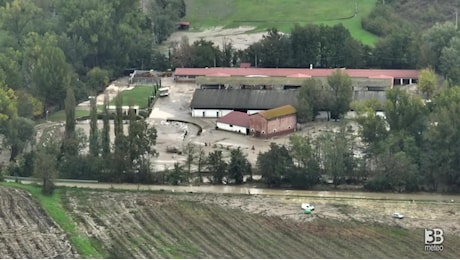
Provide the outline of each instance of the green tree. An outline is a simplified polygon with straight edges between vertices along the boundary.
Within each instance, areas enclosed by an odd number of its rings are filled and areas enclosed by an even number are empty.
[[[108,108],[108,97],[106,94],[104,98],[103,113],[103,128],[101,136],[101,142],[102,154],[104,158],[107,158],[110,154],[111,149],[110,148],[110,126]]]
[[[386,120],[388,123],[390,132],[396,133],[397,132],[403,132],[402,136],[408,135],[414,137],[419,142],[422,134],[426,125],[427,111],[419,96],[412,96],[407,92],[398,88],[388,89],[386,94],[387,98],[385,109]]]
[[[212,41],[207,41],[203,39],[194,42],[191,47],[192,49],[192,66],[200,68],[209,67],[213,67],[220,66],[220,52],[219,47],[215,46]]]
[[[149,126],[147,122],[143,120],[136,120],[134,110],[130,108],[130,121],[128,129],[128,136],[127,141],[129,158],[125,165],[128,165],[130,171],[134,173],[136,178],[138,177],[137,174],[141,174],[145,176],[150,174],[150,168],[145,166],[150,166],[150,160],[153,156],[157,156],[157,150],[156,152],[155,147],[157,136],[157,131],[155,127]]]
[[[239,147],[236,149],[232,149],[230,152],[231,157],[227,169],[228,178],[235,181],[235,184],[242,184],[244,179],[245,174],[246,175],[251,175],[251,165]]]
[[[206,157],[205,152],[202,145],[198,146],[198,147],[196,159],[197,170],[199,179],[199,183],[202,183],[203,181],[202,170],[204,166],[206,163]]]
[[[177,185],[187,180],[186,173],[186,172],[178,162],[176,162],[175,164],[174,162],[174,166],[173,170],[170,171],[168,175],[168,182],[172,185]]]
[[[263,67],[268,67],[272,68],[285,67],[288,65],[289,53],[289,42],[288,37],[281,33],[275,28],[267,29],[267,34],[263,36],[262,40],[260,40],[260,57],[261,61],[260,66]]]
[[[17,103],[18,116],[27,118],[32,119],[38,117],[42,114],[43,105],[41,101],[28,92],[24,90],[16,90],[15,93],[17,97],[18,102]]]
[[[227,165],[223,159],[223,156],[222,151],[218,150],[214,150],[216,151],[209,153],[206,162],[208,171],[209,171],[212,177],[212,183],[215,184],[222,184],[225,174],[226,176],[226,171]]]
[[[459,35],[454,25],[452,22],[448,22],[444,23],[437,23],[423,33],[422,37],[423,43],[428,47],[424,51],[423,55],[430,58],[428,62],[423,65],[433,67],[436,71],[440,71],[440,64],[441,66],[440,58],[442,54],[443,49],[449,46],[452,38]]]
[[[433,154],[432,161],[428,161],[423,165],[431,167],[423,169],[428,182],[429,181],[434,181],[442,183],[446,185],[453,190],[460,190],[460,173],[459,169],[460,161],[460,133],[457,128],[460,123],[457,113],[460,111],[460,87],[453,87],[453,88],[442,91],[439,96],[435,97],[433,102],[435,105],[432,114],[430,115],[428,127],[424,134],[425,154],[425,158]],[[429,163],[431,165],[425,165]]]
[[[109,72],[106,70],[102,69],[98,67],[93,67],[87,74],[87,85],[89,89],[90,93],[97,93],[105,89],[105,88],[109,82]]]
[[[37,88],[39,95],[43,98],[44,108],[43,113],[45,114],[50,105],[57,105],[62,107],[66,93],[66,89],[70,84],[71,75],[70,72],[70,66],[66,63],[64,54],[60,48],[51,45],[49,46],[45,46],[38,58],[33,70],[32,76],[33,82]]]
[[[16,157],[21,154],[28,145],[33,143],[34,138],[35,134],[34,129],[34,122],[29,119],[21,117],[16,117],[7,121],[6,129],[8,130],[4,134],[4,144],[9,147],[10,153],[10,161],[16,161]]]
[[[190,142],[186,144],[183,150],[183,152],[186,158],[185,165],[187,169],[187,176],[190,183],[190,178],[192,177],[191,168],[196,159],[196,146]]]
[[[339,69],[334,71],[331,75],[327,77],[328,84],[331,89],[331,102],[330,106],[331,114],[332,118],[338,119],[342,115],[349,111],[350,107],[350,104],[352,100],[352,82],[350,76],[341,70]]]
[[[65,112],[66,116],[65,127],[64,137],[62,141],[62,148],[61,146],[62,151],[61,151],[64,156],[75,156],[79,153],[78,146],[78,140],[76,134],[75,128],[76,124],[75,117],[75,109],[76,103],[73,88],[71,87],[67,87],[67,92],[65,102]]]
[[[0,129],[2,129],[1,125],[2,126],[5,126],[3,122],[12,118],[16,117],[17,113],[17,98],[13,90],[11,89],[5,88],[0,86],[0,121],[2,124],[0,125]]]
[[[316,116],[318,115],[321,110],[326,108],[326,103],[327,89],[323,87],[319,80],[311,79],[307,79],[300,89],[298,93],[297,99],[298,103],[297,108],[297,117],[299,122],[303,122],[314,121]]]
[[[297,168],[288,176],[289,182],[293,187],[302,188],[310,187],[318,182],[320,169],[319,167],[318,160],[315,149],[312,145],[312,141],[307,137],[302,136],[298,135],[290,135],[289,138],[289,152],[292,157],[294,162]]]
[[[59,177],[57,157],[59,153],[60,139],[62,135],[57,128],[50,127],[43,130],[43,132],[39,139],[36,152],[34,156],[33,165],[33,176],[41,181],[42,181],[42,190],[43,194],[47,195],[51,195],[55,189],[54,180]]]
[[[320,27],[316,25],[310,24],[303,26],[296,24],[291,31],[290,36],[290,41],[292,53],[292,65],[295,67],[305,68],[310,66],[310,64],[314,66],[319,66],[320,41],[321,34],[320,31]]]
[[[268,151],[263,153],[259,153],[257,159],[257,166],[258,170],[261,175],[264,182],[271,187],[280,187],[284,182],[285,178],[294,167],[293,161],[291,156],[289,152],[285,146],[280,146],[272,142]]]
[[[192,47],[189,42],[189,40],[187,36],[183,36],[180,41],[180,42],[173,46],[172,55],[172,65],[177,68],[190,67],[194,66],[193,65],[193,59],[194,55],[193,54]]]
[[[424,69],[420,71],[419,77],[419,81],[417,85],[418,90],[423,94],[424,98],[428,99],[432,99],[431,98],[437,87],[437,83],[436,74],[430,69]]]
[[[377,110],[381,105],[378,100],[368,100],[366,101],[352,102],[353,109],[357,114],[356,122],[360,125],[359,132],[360,136],[362,140],[368,147],[368,149],[371,153],[377,149],[380,143],[387,138],[388,134],[388,126],[386,121],[384,117],[377,114]]]
[[[122,107],[123,102],[122,97],[120,94],[119,92],[115,98],[116,111],[114,121],[115,144],[116,145],[117,143],[117,137],[125,135],[123,133],[123,116],[124,118]]]
[[[90,96],[90,123],[89,144],[89,154],[95,157],[98,157],[100,152],[100,141],[98,128],[97,121],[97,112],[96,101],[97,97],[95,96]]]
[[[460,84],[460,68],[458,65],[460,61],[460,36],[451,38],[449,45],[442,49],[440,60],[440,65],[439,63],[440,70],[446,78],[450,80],[452,84],[456,85]]]
[[[342,181],[345,177],[353,175],[355,164],[353,154],[352,142],[347,137],[345,127],[342,125],[337,133],[330,133],[328,132],[320,136],[316,141],[316,145],[319,150],[320,159],[320,163],[325,174],[327,175],[332,176],[335,189]]]
[[[41,9],[36,6],[33,1],[29,0],[15,0],[6,3],[5,6],[0,7],[0,12],[1,28],[6,31],[12,34],[15,39],[18,46],[21,46],[24,37],[28,32],[33,30],[34,21],[37,19],[41,11]]]

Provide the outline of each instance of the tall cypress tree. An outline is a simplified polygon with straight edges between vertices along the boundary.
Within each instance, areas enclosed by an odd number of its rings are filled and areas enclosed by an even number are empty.
[[[98,157],[99,155],[100,149],[98,132],[97,121],[97,113],[96,100],[96,96],[91,96],[90,99],[90,104],[91,108],[90,113],[90,126],[89,147],[89,151],[92,156]]]
[[[108,96],[106,95],[104,99],[103,116],[103,129],[101,138],[102,154],[105,159],[110,153],[110,129],[108,108]]]
[[[75,120],[75,109],[76,103],[73,88],[69,86],[67,89],[65,103],[65,110],[66,118],[64,138],[62,143],[61,150],[62,155],[67,156],[73,156],[78,154],[78,141],[76,137],[75,126],[76,125]]]

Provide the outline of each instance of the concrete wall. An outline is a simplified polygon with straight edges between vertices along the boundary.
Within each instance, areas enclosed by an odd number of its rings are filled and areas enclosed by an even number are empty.
[[[231,125],[225,123],[217,122],[217,128],[228,131],[240,133],[246,135],[246,128],[241,126]]]
[[[225,116],[227,114],[233,111],[234,110],[229,110],[211,109],[192,109],[192,117],[202,117],[213,118]]]
[[[267,121],[264,117],[259,114],[255,114],[250,116],[250,121],[249,125],[250,133],[251,135],[260,136],[266,135],[267,131]]]
[[[269,137],[283,134],[295,131],[297,124],[296,115],[290,115],[272,119],[267,121],[263,116],[257,114],[250,116],[250,134],[256,136],[265,137]]]
[[[277,118],[272,119],[268,121],[267,132],[267,136],[279,135],[280,134],[293,131],[295,130],[297,123],[296,118],[296,114],[292,114],[294,115],[289,115]]]

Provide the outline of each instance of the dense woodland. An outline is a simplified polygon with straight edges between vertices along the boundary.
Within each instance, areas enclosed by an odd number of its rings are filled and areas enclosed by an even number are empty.
[[[51,191],[53,177],[92,179],[103,181],[176,184],[190,181],[204,173],[210,175],[213,183],[241,183],[245,174],[260,173],[268,186],[307,188],[318,183],[320,174],[332,176],[334,185],[357,182],[370,190],[416,191],[422,189],[441,191],[458,191],[460,187],[460,134],[457,129],[460,95],[460,36],[457,26],[442,1],[379,1],[374,11],[362,21],[363,27],[381,37],[375,46],[367,46],[355,40],[343,26],[296,25],[289,34],[282,34],[275,28],[270,29],[263,39],[244,50],[235,50],[229,41],[221,49],[204,39],[190,44],[186,38],[170,48],[169,54],[162,53],[159,46],[176,27],[176,22],[186,14],[183,0],[149,0],[138,2],[123,0],[0,0],[0,133],[3,138],[2,148],[11,151],[11,163],[3,169],[5,174],[24,176],[36,175],[43,179],[45,190]],[[163,70],[178,67],[237,66],[243,61],[258,67],[289,67],[352,68],[423,69],[416,94],[397,89],[387,91],[386,119],[375,114],[379,105],[373,102],[351,103],[351,80],[338,72],[323,85],[315,80],[307,80],[299,93],[299,120],[312,121],[318,110],[326,108],[338,119],[351,108],[358,112],[359,136],[365,145],[359,148],[347,125],[343,124],[339,132],[328,132],[314,140],[293,135],[288,147],[272,144],[270,151],[259,155],[256,165],[250,165],[241,150],[232,150],[230,162],[223,160],[222,150],[205,155],[199,147],[188,145],[183,149],[188,158],[185,165],[177,165],[166,173],[152,173],[150,160],[155,154],[156,129],[130,115],[129,133],[123,133],[121,107],[114,120],[116,137],[112,142],[109,137],[108,114],[103,112],[104,129],[96,129],[96,108],[91,111],[91,131],[89,137],[75,130],[75,103],[104,89],[110,79],[119,77],[126,68],[138,68]],[[48,130],[35,142],[35,120],[46,116],[47,112],[65,108],[67,117],[65,132],[61,137],[56,131]],[[413,19],[406,19],[400,13],[410,13]],[[356,149],[360,149],[365,156],[355,156]],[[83,151],[89,138],[89,153]],[[191,171],[193,165],[199,166],[197,173]],[[435,10],[440,16],[430,16]],[[418,8],[410,5],[419,2]]]

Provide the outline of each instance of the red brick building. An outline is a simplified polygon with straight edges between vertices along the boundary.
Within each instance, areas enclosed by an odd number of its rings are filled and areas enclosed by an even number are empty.
[[[293,106],[289,105],[279,107],[259,112],[250,116],[249,120],[250,134],[257,137],[265,137],[265,138],[288,133],[292,132],[296,130],[297,121],[296,116],[296,110]]]

